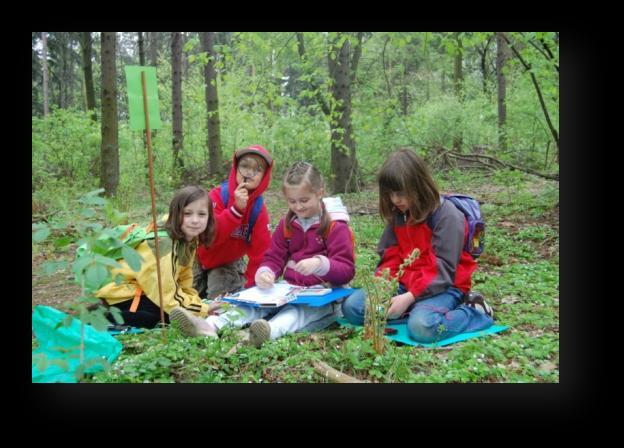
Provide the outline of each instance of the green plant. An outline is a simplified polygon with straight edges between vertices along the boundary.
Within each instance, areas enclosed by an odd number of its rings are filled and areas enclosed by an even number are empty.
[[[385,349],[386,340],[384,333],[387,320],[387,313],[388,309],[391,304],[391,299],[395,294],[398,287],[399,280],[402,276],[406,267],[410,265],[417,259],[420,254],[420,250],[415,248],[401,264],[395,276],[391,275],[389,269],[384,269],[381,276],[374,276],[371,278],[367,275],[362,275],[361,277],[364,283],[367,293],[364,329],[364,339],[371,339],[374,348],[376,352],[382,354]]]
[[[71,269],[80,285],[81,292],[79,297],[65,302],[65,307],[72,312],[62,321],[61,325],[70,326],[74,318],[81,322],[81,334],[79,350],[80,362],[76,375],[80,378],[95,360],[84,360],[84,337],[85,325],[91,325],[98,331],[104,331],[109,323],[106,314],[110,313],[118,324],[124,322],[119,310],[115,307],[108,308],[97,306],[101,302],[96,296],[97,291],[112,280],[112,269],[122,267],[116,260],[123,257],[133,270],[138,271],[141,265],[141,258],[135,250],[122,242],[120,229],[104,228],[101,224],[90,220],[104,210],[109,223],[116,224],[126,216],[116,211],[105,198],[98,197],[105,190],[99,189],[90,192],[79,198],[77,202],[80,206],[79,219],[68,225],[63,221],[52,224],[41,222],[33,226],[34,232],[32,236],[33,243],[42,243],[52,235],[61,235],[52,242],[57,249],[65,247],[73,243],[78,244],[77,258],[71,265]],[[48,261],[41,266],[45,274],[67,269],[69,262]],[[119,276],[114,280],[119,283],[123,280]],[[40,365],[45,365],[44,360],[39,360]]]

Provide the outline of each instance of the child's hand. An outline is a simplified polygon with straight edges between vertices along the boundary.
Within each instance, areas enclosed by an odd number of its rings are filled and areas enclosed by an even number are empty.
[[[391,299],[391,305],[388,310],[388,319],[395,319],[400,317],[409,307],[415,300],[414,295],[410,292],[406,292],[406,293],[398,295],[392,298]]]
[[[271,271],[260,271],[262,272],[257,272],[255,278],[255,282],[258,287],[262,289],[267,289],[273,287],[275,279],[275,274]]]
[[[314,273],[321,265],[321,259],[315,257],[302,260],[297,263],[294,268],[295,271],[304,275],[310,275]]]
[[[241,182],[237,187],[234,193],[235,199],[235,204],[237,208],[241,211],[245,211],[248,202],[249,196],[248,190],[245,188],[246,184],[245,182]]]
[[[223,302],[220,300],[215,300],[209,304],[209,313],[213,313],[215,311],[219,309],[223,306],[224,302]]]

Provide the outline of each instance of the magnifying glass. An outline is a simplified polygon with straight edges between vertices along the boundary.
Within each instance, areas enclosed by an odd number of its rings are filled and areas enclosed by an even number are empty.
[[[245,164],[243,165],[239,164],[238,169],[239,174],[243,177],[245,183],[252,180],[252,178],[256,176],[259,171],[258,169]]]

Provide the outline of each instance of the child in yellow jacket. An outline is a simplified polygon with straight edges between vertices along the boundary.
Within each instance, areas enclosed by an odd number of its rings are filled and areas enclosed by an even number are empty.
[[[198,186],[189,186],[179,190],[171,202],[165,228],[169,237],[160,239],[159,244],[163,310],[165,314],[165,321],[169,324],[169,316],[174,320],[175,315],[185,315],[205,317],[221,305],[209,305],[202,302],[196,290],[192,287],[193,279],[192,268],[198,243],[209,245],[215,237],[215,220],[207,191]],[[125,260],[120,259],[121,268],[112,269],[113,278],[120,274],[124,280],[120,283],[112,282],[102,287],[97,293],[97,297],[102,299],[109,305],[119,308],[126,324],[138,327],[153,328],[160,322],[160,308],[154,243],[154,239],[146,239],[135,248],[142,259],[141,266],[138,272],[133,271]],[[212,335],[208,328],[201,327],[199,331],[208,336]]]

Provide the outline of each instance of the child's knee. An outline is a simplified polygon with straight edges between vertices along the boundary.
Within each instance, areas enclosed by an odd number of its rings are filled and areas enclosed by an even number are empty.
[[[439,319],[436,319],[436,315],[431,313],[420,313],[416,311],[412,313],[408,321],[407,326],[408,333],[411,338],[419,342],[428,343],[434,342],[440,339],[441,330],[439,323]]]
[[[350,324],[362,325],[364,321],[365,305],[365,295],[359,291],[346,298],[342,305],[342,311],[344,316]]]

